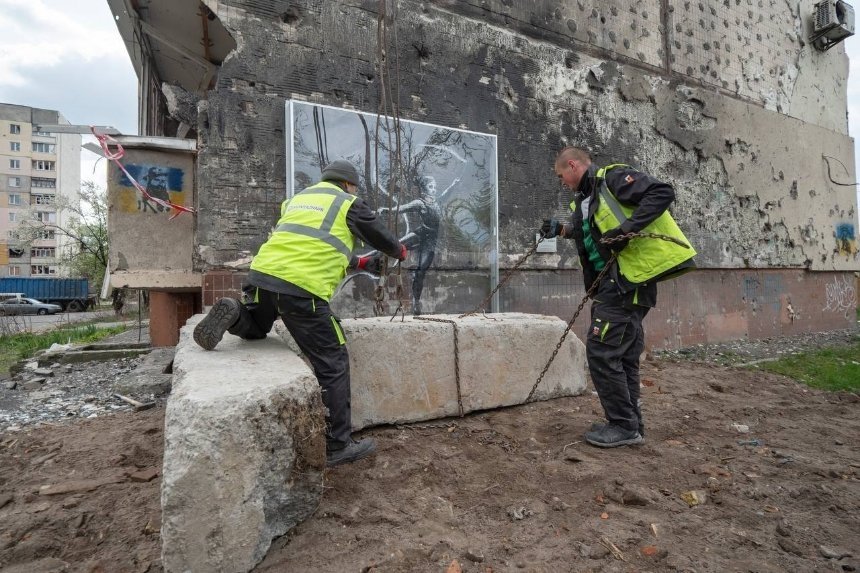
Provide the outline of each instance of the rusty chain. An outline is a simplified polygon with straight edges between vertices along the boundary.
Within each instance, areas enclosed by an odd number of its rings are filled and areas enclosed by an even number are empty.
[[[434,318],[423,316],[415,316],[414,319],[417,320],[437,322],[444,323],[448,323],[453,326],[454,336],[455,373],[458,406],[460,418],[464,416],[464,410],[462,400],[460,370],[458,335],[458,326],[455,320]]]
[[[531,400],[537,388],[560,350],[563,343],[589,298],[593,296],[594,292],[598,287],[603,277],[614,263],[618,253],[612,252],[611,258],[595,279],[583,298],[573,316],[568,323],[547,363],[542,370],[527,397],[526,402]],[[661,239],[675,243],[686,248],[691,248],[691,246],[673,237],[656,233],[646,232],[630,232],[616,237],[599,239],[601,244],[609,245],[629,240],[633,238],[641,237]]]
[[[513,275],[526,260],[536,252],[538,247],[545,238],[546,237],[542,236],[538,240],[515,264],[506,274],[503,278],[489,294],[485,299],[480,302],[473,310],[459,315],[458,318],[462,318],[475,314],[479,311],[484,311],[487,304],[500,288],[504,286],[510,279]]]

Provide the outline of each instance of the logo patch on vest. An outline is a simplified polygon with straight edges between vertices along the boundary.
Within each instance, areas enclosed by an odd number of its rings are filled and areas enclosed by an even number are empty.
[[[593,326],[592,333],[592,335],[597,336],[599,336],[600,332],[600,330],[598,326]]]
[[[634,178],[630,175],[627,175],[625,178],[625,182],[629,184],[631,184],[634,182]]]

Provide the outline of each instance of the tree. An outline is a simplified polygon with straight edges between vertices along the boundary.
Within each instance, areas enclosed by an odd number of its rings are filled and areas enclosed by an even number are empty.
[[[29,216],[19,226],[16,231],[19,245],[28,249],[32,248],[34,242],[44,238],[52,231],[58,238],[58,244],[62,244],[60,236],[67,238],[64,248],[58,251],[56,255],[59,265],[69,271],[72,276],[88,278],[96,293],[100,291],[108,261],[107,197],[105,190],[99,187],[93,181],[83,181],[80,193],[80,202],[74,202],[63,196],[55,196],[54,205],[58,215],[58,220],[54,222],[40,220],[36,215],[36,209],[32,207]]]

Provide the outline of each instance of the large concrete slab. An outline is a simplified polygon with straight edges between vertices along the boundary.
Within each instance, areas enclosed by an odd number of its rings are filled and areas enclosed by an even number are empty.
[[[452,319],[457,325],[461,399],[464,413],[524,402],[564,331],[566,323],[555,317],[517,313],[499,313],[460,318],[456,315],[431,315],[429,321],[413,317],[346,319],[342,321],[350,355],[353,428],[358,429],[379,424],[409,422],[459,415],[453,324],[435,321]],[[539,400],[582,394],[586,386],[586,365],[584,344],[574,335],[569,333],[532,399]],[[288,334],[282,334],[289,345],[297,351]]]
[[[274,335],[262,341],[244,341],[228,335],[214,352],[207,352],[194,345],[190,331],[202,315],[197,315],[182,330],[175,357],[173,390],[167,404],[162,495],[162,559],[167,573],[192,571],[221,572],[248,571],[261,560],[273,540],[310,515],[316,509],[321,495],[325,461],[324,420],[318,384],[310,369]]]

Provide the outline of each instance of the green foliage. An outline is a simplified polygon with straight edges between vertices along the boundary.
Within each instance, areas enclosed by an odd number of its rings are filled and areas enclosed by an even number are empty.
[[[852,344],[847,346],[826,348],[811,352],[785,357],[773,362],[762,363],[758,365],[761,369],[785,375],[815,388],[835,391],[845,391],[860,392],[860,337]]]
[[[8,372],[10,366],[16,362],[33,356],[37,351],[49,348],[53,343],[66,344],[70,342],[84,344],[98,341],[125,331],[127,327],[121,326],[102,328],[92,325],[86,325],[73,328],[59,329],[41,333],[23,333],[4,336],[0,337],[0,371]]]
[[[91,289],[99,293],[108,261],[107,199],[105,190],[90,181],[84,181],[81,186],[79,202],[73,202],[61,196],[56,197],[55,205],[58,211],[64,213],[63,223],[59,225],[42,222],[30,216],[16,231],[18,245],[28,248],[46,231],[53,231],[59,236],[66,236],[68,243],[67,249],[57,252],[58,262],[70,276],[90,279]]]

